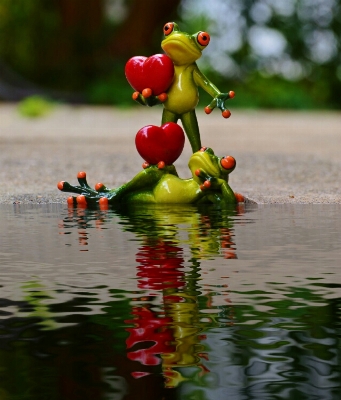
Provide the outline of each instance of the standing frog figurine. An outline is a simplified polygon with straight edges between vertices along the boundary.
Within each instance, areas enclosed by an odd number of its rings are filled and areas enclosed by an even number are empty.
[[[199,128],[195,111],[199,98],[198,87],[202,88],[213,97],[212,101],[204,110],[209,115],[216,106],[220,109],[224,118],[228,118],[231,114],[225,107],[225,101],[230,98],[234,98],[234,92],[222,93],[199,69],[196,62],[201,56],[203,51],[209,43],[210,37],[208,33],[201,31],[192,35],[180,31],[178,26],[175,22],[170,22],[165,25],[163,30],[165,37],[161,44],[162,48],[172,61],[174,65],[174,78],[167,92],[157,96],[153,96],[147,91],[143,91],[144,96],[138,92],[134,92],[133,99],[143,105],[154,106],[152,105],[163,103],[164,106],[162,118],[162,124],[169,122],[176,122],[180,119],[190,143],[193,153],[197,151],[202,147],[201,142]]]

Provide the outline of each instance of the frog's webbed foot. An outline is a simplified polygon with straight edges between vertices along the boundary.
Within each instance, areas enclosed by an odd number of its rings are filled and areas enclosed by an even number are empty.
[[[201,190],[204,191],[210,189],[218,183],[218,179],[217,178],[210,175],[205,171],[201,168],[200,168],[195,171],[195,175],[199,178],[201,182],[200,187]]]
[[[213,203],[220,204],[224,203],[228,204],[237,203],[244,203],[244,196],[238,193],[234,193],[230,187],[228,183],[228,174],[234,170],[236,163],[234,157],[230,156],[225,156],[220,159],[220,165],[225,171],[227,175],[213,176],[206,171],[204,168],[199,168],[193,172],[199,179],[200,184],[199,186],[202,192],[204,192],[206,197]]]
[[[244,196],[238,193],[234,193],[230,187],[227,181],[221,178],[212,176],[203,170],[199,169],[195,171],[195,174],[202,182],[199,187],[207,199],[208,199],[214,204],[229,204],[244,203]]]
[[[227,93],[221,93],[215,97],[209,105],[204,109],[206,114],[210,114],[215,107],[217,107],[222,111],[222,115],[224,118],[228,118],[231,116],[231,112],[225,107],[225,102],[229,99],[230,99],[234,98],[235,94],[233,91],[231,91]]]
[[[109,189],[102,183],[97,183],[93,189],[88,185],[86,177],[86,173],[82,171],[77,174],[79,185],[72,185],[65,181],[60,181],[57,186],[60,191],[74,193],[79,194],[76,196],[70,196],[67,201],[69,205],[77,206],[81,206],[94,205],[98,204],[101,206],[106,206],[110,203],[113,203],[118,200],[118,194],[115,190]]]
[[[132,96],[133,100],[137,102],[142,105],[151,107],[155,105],[164,103],[167,99],[168,97],[167,93],[162,93],[157,96],[152,95],[152,91],[150,88],[146,88],[140,94],[138,91],[134,92]]]
[[[245,203],[245,197],[240,193],[234,192],[234,193],[237,203]]]

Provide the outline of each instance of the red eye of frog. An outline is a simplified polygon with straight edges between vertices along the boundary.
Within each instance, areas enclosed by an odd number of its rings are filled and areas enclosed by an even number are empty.
[[[220,162],[222,167],[227,170],[229,170],[235,167],[236,162],[234,158],[235,157],[229,156],[224,156],[226,157],[222,158]]]
[[[207,46],[209,44],[210,40],[210,35],[206,32],[199,32],[197,36],[197,40],[200,45],[203,46]]]
[[[169,22],[165,24],[163,30],[164,35],[167,36],[174,30],[174,24],[173,22]]]

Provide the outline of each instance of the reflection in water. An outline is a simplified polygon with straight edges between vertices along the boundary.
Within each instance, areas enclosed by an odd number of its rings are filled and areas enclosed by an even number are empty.
[[[20,295],[8,294],[11,284],[6,275],[0,287],[8,295],[0,297],[0,399],[156,399],[208,399],[340,399],[340,375],[341,301],[339,297],[327,298],[322,290],[326,284],[311,276],[311,285],[281,285],[274,276],[267,277],[267,290],[249,288],[251,282],[247,282],[240,293],[232,286],[229,279],[211,280],[204,274],[212,261],[225,267],[224,275],[228,275],[237,269],[236,264],[243,257],[242,244],[236,234],[236,226],[251,230],[252,215],[243,209],[222,210],[211,208],[181,207],[153,207],[112,210],[68,209],[59,224],[59,237],[64,248],[58,249],[67,259],[75,245],[81,257],[73,262],[78,268],[67,276],[71,280],[68,284],[60,277],[51,282],[45,277],[49,270],[46,263],[37,276],[21,281]],[[127,249],[116,248],[118,241],[108,241],[108,248],[93,250],[94,232],[99,233],[103,244],[114,226],[119,226],[121,234],[130,233],[134,251],[134,277],[127,277],[128,286],[122,286],[122,280],[112,283],[107,282],[105,273],[102,280],[78,284],[86,278],[84,260],[93,260],[91,266],[108,261],[115,278],[121,278],[115,271],[121,260],[128,259]],[[239,295],[238,300],[231,300],[231,294]],[[336,281],[331,287],[341,287]],[[73,267],[69,259],[67,268]],[[58,263],[49,269],[58,268]]]
[[[142,214],[140,209],[130,209],[121,214],[125,229],[129,229],[139,236],[141,244],[136,255],[137,266],[138,288],[150,291],[149,296],[158,298],[159,294],[152,291],[161,291],[164,307],[157,313],[151,310],[150,305],[132,309],[133,319],[125,321],[134,325],[126,330],[131,334],[126,341],[129,359],[138,361],[145,366],[161,364],[166,387],[175,387],[184,380],[179,367],[198,367],[200,375],[209,371],[201,362],[202,358],[208,358],[200,341],[206,336],[201,334],[205,327],[214,325],[201,322],[198,297],[202,294],[198,282],[200,278],[200,258],[222,255],[226,258],[237,258],[234,247],[231,216],[241,212],[241,209],[221,210],[203,209],[199,211],[193,208],[187,213],[173,213],[159,207],[144,208]],[[188,233],[187,243],[190,249],[189,268],[184,271],[184,258],[179,229],[181,225],[187,227]],[[138,378],[147,374],[142,371],[135,371],[132,375]],[[211,321],[208,315],[204,315],[205,319]],[[138,346],[138,350],[133,349]]]

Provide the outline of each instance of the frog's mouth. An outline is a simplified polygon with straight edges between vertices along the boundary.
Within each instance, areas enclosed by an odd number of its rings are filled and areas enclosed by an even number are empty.
[[[165,39],[161,44],[162,49],[166,52],[166,54],[170,56],[174,63],[179,65],[184,64],[189,64],[194,62],[201,57],[201,51],[196,48],[195,44],[187,43],[180,37],[174,34],[172,36]]]

